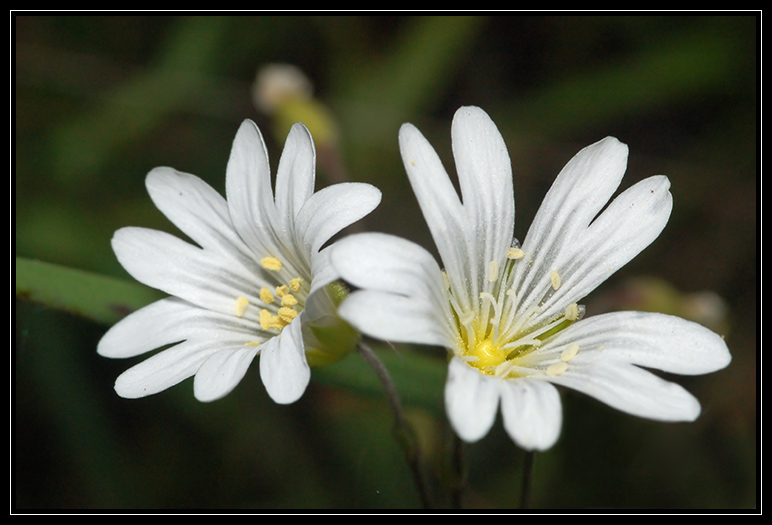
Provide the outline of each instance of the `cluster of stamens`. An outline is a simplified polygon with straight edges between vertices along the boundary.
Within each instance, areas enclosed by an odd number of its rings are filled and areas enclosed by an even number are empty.
[[[516,242],[506,254],[506,262],[501,272],[496,261],[490,261],[486,269],[487,286],[479,295],[479,303],[476,311],[463,310],[453,296],[449,294],[459,325],[459,340],[457,356],[483,373],[497,377],[510,378],[534,374],[534,368],[527,365],[527,356],[542,345],[545,338],[580,318],[583,314],[583,307],[573,303],[567,306],[563,314],[545,323],[532,324],[533,317],[539,312],[544,300],[518,314],[518,298],[511,284],[515,266],[525,255]],[[569,361],[580,351],[578,345],[572,344],[563,350],[558,360],[541,371],[548,376],[560,375],[567,370]],[[550,274],[549,284],[545,292],[545,299],[560,288],[562,284],[560,274],[554,269]]]
[[[305,293],[304,286],[304,279],[300,277],[293,277],[285,284],[280,284],[272,288],[263,285],[258,294],[261,304],[258,315],[259,323],[262,330],[267,331],[280,331],[294,320],[302,311]],[[284,265],[278,258],[269,256],[260,260],[261,266],[270,272],[278,275]],[[243,317],[250,305],[249,301],[245,296],[240,296],[235,300],[234,312],[237,317]],[[248,342],[247,346],[256,346],[259,342]]]

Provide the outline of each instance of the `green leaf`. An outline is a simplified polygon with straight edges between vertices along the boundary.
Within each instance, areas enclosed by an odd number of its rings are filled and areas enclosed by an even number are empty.
[[[112,324],[131,312],[163,297],[163,294],[140,284],[45,262],[16,257],[15,264],[16,296],[20,298],[85,317],[99,323]]]
[[[37,260],[15,257],[16,297],[84,317],[105,325],[113,324],[129,313],[163,297],[163,293],[136,283]],[[378,356],[387,368],[404,403],[438,410],[444,383],[446,366],[443,360],[418,353],[407,347],[396,349],[384,346],[376,350]],[[375,397],[383,397],[383,386],[364,360],[350,356],[331,365],[314,368],[313,378],[320,383],[348,389],[359,394]]]

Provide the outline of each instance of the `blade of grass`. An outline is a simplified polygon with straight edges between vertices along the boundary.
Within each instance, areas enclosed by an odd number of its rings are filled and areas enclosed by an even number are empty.
[[[112,324],[129,313],[163,297],[162,293],[136,283],[36,260],[16,257],[15,264],[16,297],[38,303],[84,317],[103,324]]]

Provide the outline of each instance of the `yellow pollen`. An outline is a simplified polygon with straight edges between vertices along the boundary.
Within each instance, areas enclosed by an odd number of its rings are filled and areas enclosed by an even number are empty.
[[[283,296],[281,301],[281,305],[283,306],[287,306],[289,307],[297,305],[298,303],[297,299],[292,295],[290,294],[286,294],[288,295]]]
[[[498,266],[497,261],[493,260],[489,262],[487,269],[487,278],[489,282],[495,282],[498,277]]]
[[[249,303],[248,299],[243,296],[239,296],[236,300],[234,308],[235,314],[239,317],[243,316]]]
[[[264,258],[260,260],[261,265],[265,268],[272,271],[277,271],[281,269],[283,265],[281,261],[274,257],[268,257]]]
[[[561,279],[559,274],[554,270],[552,270],[550,275],[550,279],[552,287],[554,290],[558,290],[561,285]]]
[[[268,310],[262,309],[259,314],[259,321],[262,329],[267,331],[271,326],[272,316]]]
[[[576,321],[579,316],[579,308],[577,303],[571,303],[565,310],[565,318],[570,321]]]
[[[287,307],[283,307],[278,310],[278,316],[280,319],[288,324],[298,315],[298,312],[291,308]]]
[[[289,287],[285,285],[281,285],[276,287],[276,295],[281,298],[282,298],[289,293]]]
[[[260,298],[264,303],[269,304],[273,303],[275,298],[274,297],[274,296],[268,287],[262,287],[259,294]]]
[[[246,345],[243,346],[258,346],[262,343],[259,341],[250,341],[244,344]]]
[[[563,374],[568,368],[568,364],[564,361],[559,361],[549,366],[546,370],[546,376],[555,376]]]
[[[561,354],[561,360],[565,362],[569,361],[576,356],[579,350],[579,344],[573,343],[565,348]]]
[[[302,285],[303,279],[298,277],[291,280],[289,286],[292,291],[296,292],[296,293],[300,291]]]
[[[513,260],[515,260],[520,259],[524,257],[524,253],[522,249],[515,247],[510,247],[506,255],[508,259]]]

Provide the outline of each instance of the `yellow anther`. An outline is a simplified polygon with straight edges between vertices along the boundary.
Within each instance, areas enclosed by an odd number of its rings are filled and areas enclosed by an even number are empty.
[[[580,311],[577,303],[571,303],[565,310],[565,318],[570,321],[576,321],[579,317]]]
[[[291,280],[289,285],[291,290],[297,293],[301,290],[303,279],[298,277]]]
[[[248,299],[243,296],[239,296],[236,300],[234,307],[235,313],[238,317],[242,317],[244,314],[249,303]]]
[[[489,262],[487,269],[487,278],[489,282],[495,282],[498,277],[498,266],[497,261],[493,260]]]
[[[573,343],[566,347],[562,352],[560,357],[562,361],[567,362],[571,360],[572,358],[576,356],[579,350],[579,344]]]
[[[244,344],[246,345],[243,346],[258,346],[262,343],[259,341],[250,341]]]
[[[280,319],[288,324],[298,315],[298,312],[291,308],[287,307],[283,307],[278,310],[278,316]]]
[[[285,285],[281,285],[276,287],[276,295],[281,298],[282,298],[289,293],[289,287]]]
[[[524,257],[524,253],[522,249],[515,247],[510,247],[506,255],[507,258],[511,260],[515,260],[520,259]]]
[[[259,320],[262,330],[268,330],[271,326],[272,316],[268,310],[262,309],[259,314]]]
[[[551,285],[554,290],[558,290],[561,285],[561,278],[559,274],[554,270],[552,270],[550,276]]]
[[[265,257],[260,260],[261,265],[265,268],[272,271],[277,271],[281,269],[283,265],[281,261],[274,257],[268,256],[270,257]]]
[[[281,317],[277,316],[272,316],[270,322],[270,328],[272,328],[281,331],[282,329],[290,323],[284,321]]]
[[[559,361],[549,366],[546,370],[546,376],[555,376],[563,374],[568,368],[568,363],[564,361]]]
[[[298,303],[297,299],[291,294],[286,294],[288,295],[283,296],[281,302],[281,306],[287,306],[289,307],[297,305]]]
[[[275,299],[274,296],[268,287],[262,287],[259,294],[260,298],[264,303],[269,304],[273,303]]]

